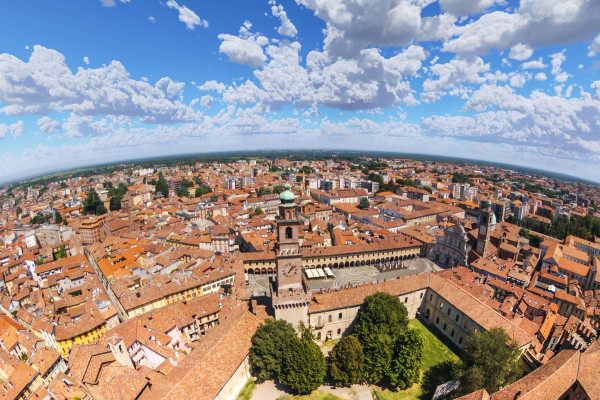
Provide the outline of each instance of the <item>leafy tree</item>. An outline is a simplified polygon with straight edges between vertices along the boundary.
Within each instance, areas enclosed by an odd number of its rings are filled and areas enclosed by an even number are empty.
[[[408,312],[405,306],[400,302],[399,298],[388,293],[382,292],[378,292],[370,296],[366,297],[357,317],[354,329],[354,333],[364,347],[366,341],[368,336],[373,333],[380,333],[389,335],[395,338],[399,332],[406,328],[408,324]]]
[[[260,187],[257,192],[258,197],[259,196],[262,196],[266,194],[271,194],[272,192],[270,188],[264,187]]]
[[[519,231],[519,235],[526,238],[529,238],[529,230],[526,228],[521,228]]]
[[[365,360],[365,366],[363,376],[366,381],[372,383],[379,383],[384,381],[388,378],[393,356],[393,348],[394,340],[388,333],[372,333],[367,335],[362,343]]]
[[[360,383],[362,379],[365,362],[362,346],[355,336],[349,335],[341,339],[333,348],[329,354],[329,368],[330,374],[336,386],[348,386]]]
[[[259,326],[252,338],[252,344],[249,354],[249,358],[255,375],[262,380],[279,378],[281,371],[281,363],[283,358],[284,344],[293,339],[297,339],[293,326],[289,323],[283,320],[267,320]]]
[[[59,224],[63,222],[62,216],[59,212],[55,212],[55,216],[54,220],[55,224]]]
[[[68,186],[65,182],[61,182],[60,187],[60,189],[64,189],[68,188]]]
[[[421,359],[424,346],[424,340],[419,331],[412,329],[406,329],[400,333],[394,345],[394,354],[390,369],[390,383],[401,390],[409,388],[414,384],[419,382],[420,376]]]
[[[121,200],[122,198],[115,196],[114,196],[110,198],[110,202],[109,207],[111,211],[120,210],[121,208]]]
[[[195,197],[201,197],[201,196],[212,192],[212,188],[210,186],[206,185],[203,185],[196,188],[195,193]]]
[[[261,215],[263,212],[261,208],[257,206],[254,210],[254,215]]]
[[[17,207],[16,210],[16,214],[17,216],[21,216],[23,213],[23,211],[21,207]]]
[[[532,247],[534,247],[539,248],[543,238],[537,235],[531,235],[529,238],[529,242]]]
[[[360,204],[359,202],[358,208],[365,210],[369,208],[370,207],[370,203],[367,197],[361,197]]]
[[[394,357],[394,345],[401,334],[408,326],[408,313],[405,307],[396,296],[383,292],[378,292],[366,298],[357,316],[353,332],[362,346],[365,359],[364,378],[367,382],[376,383],[390,380],[391,376],[392,361]]]
[[[457,373],[461,362],[453,360],[447,360],[430,367],[424,374],[422,380],[421,387],[423,395],[422,398],[427,399],[432,399],[436,389],[439,385],[458,378]]]
[[[177,196],[180,197],[189,197],[189,192],[187,187],[185,186],[180,186],[176,191]]]
[[[517,343],[511,340],[509,336],[503,329],[495,327],[487,331],[477,333],[469,338],[465,347],[461,361],[461,365],[459,369],[460,385],[456,393],[457,397],[485,388],[489,393],[493,393],[518,379],[522,372],[520,357],[521,353]]]
[[[301,338],[294,337],[289,339],[285,342],[281,369],[280,382],[288,386],[297,394],[308,394],[318,388],[322,383],[326,373],[327,365],[323,354],[318,346],[314,341],[314,337],[310,328],[301,323],[299,328],[301,332]]]
[[[214,203],[218,201],[219,200],[219,196],[217,194],[213,194],[210,199],[210,201]]]
[[[194,186],[194,183],[184,178],[181,183],[181,187],[189,188],[190,187]]]
[[[93,188],[88,193],[86,198],[83,204],[83,214],[94,214],[101,215],[96,211],[103,211],[102,208],[104,209],[104,213],[106,213],[106,209],[103,204],[97,193]],[[99,206],[102,205],[102,207]]]
[[[107,213],[108,211],[103,203],[101,203],[96,207],[95,214],[98,215],[102,215]]]
[[[312,168],[306,165],[302,167],[299,172],[302,173],[307,174],[307,175],[312,173]]]
[[[167,198],[169,194],[169,187],[167,181],[166,181],[162,172],[160,172],[158,181],[156,182],[155,191],[158,192],[162,193],[163,197]]]

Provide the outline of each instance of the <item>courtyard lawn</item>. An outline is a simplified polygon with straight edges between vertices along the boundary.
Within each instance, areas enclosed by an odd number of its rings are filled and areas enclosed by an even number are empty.
[[[420,331],[425,341],[425,346],[423,351],[421,369],[421,377],[431,367],[439,363],[449,360],[459,360],[458,356],[445,344],[417,319],[413,319],[409,321],[409,327]],[[416,384],[407,390],[397,392],[386,389],[382,389],[377,387],[373,387],[373,398],[379,400],[418,400],[422,393],[420,384]]]
[[[250,400],[251,397],[254,390],[256,386],[254,379],[250,379],[246,384],[240,393],[238,397],[238,400]]]

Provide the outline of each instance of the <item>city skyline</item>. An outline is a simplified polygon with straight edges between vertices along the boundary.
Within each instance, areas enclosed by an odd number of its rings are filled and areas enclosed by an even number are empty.
[[[84,2],[4,3],[3,14],[11,17],[0,27],[0,166],[3,172],[0,183],[62,169],[148,157],[232,150],[292,149],[379,150],[460,157],[536,168],[600,182],[597,163],[600,158],[600,3],[591,1],[481,0],[469,3],[453,0],[401,0],[364,4],[357,1],[286,1],[197,3],[186,1],[92,0]]]

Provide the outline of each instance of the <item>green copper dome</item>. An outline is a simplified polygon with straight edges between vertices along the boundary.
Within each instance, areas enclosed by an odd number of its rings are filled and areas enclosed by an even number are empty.
[[[284,186],[285,190],[280,193],[279,197],[282,204],[287,204],[294,203],[295,197],[294,193],[290,190],[291,187],[289,183],[286,183]]]

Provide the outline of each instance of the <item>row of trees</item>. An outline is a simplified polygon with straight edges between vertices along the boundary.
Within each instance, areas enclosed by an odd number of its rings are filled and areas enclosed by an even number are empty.
[[[407,310],[397,297],[383,292],[379,292],[366,298],[357,316],[352,333],[337,342],[326,360],[316,343],[311,329],[300,323],[298,337],[292,325],[282,320],[268,320],[260,325],[252,339],[250,359],[254,375],[260,380],[272,379],[288,386],[294,393],[305,394],[310,393],[321,385],[327,372],[336,386],[346,386],[363,383],[391,386],[401,390],[409,388],[420,381],[422,355],[425,343],[419,331],[412,329],[408,326]],[[492,394],[522,376],[521,353],[517,345],[502,328],[493,328],[488,331],[478,332],[469,338],[459,361],[447,361],[434,366],[424,374],[422,386],[423,392],[431,397],[437,386],[451,380],[460,380],[459,388],[445,398],[456,398],[483,388]]]
[[[574,217],[568,218],[564,217],[556,218],[552,218],[550,225],[530,219],[519,219],[513,216],[509,216],[508,222],[515,224],[524,228],[563,240],[566,236],[573,235],[588,240],[592,240],[596,237],[600,237],[600,219],[591,214],[587,214],[584,218],[578,219]]]
[[[359,314],[352,334],[341,339],[333,348],[329,357],[329,373],[336,386],[346,386],[363,382],[391,385],[404,390],[419,381],[421,359],[424,342],[419,332],[408,327],[407,310],[397,297],[383,292],[379,292],[367,298]],[[302,394],[309,393],[319,387],[322,383],[327,371],[327,364],[325,358],[316,343],[310,327],[300,324],[298,337],[292,325],[282,320],[267,320],[255,333],[250,351],[250,360],[254,373],[260,380],[273,379],[289,387],[293,392]]]

